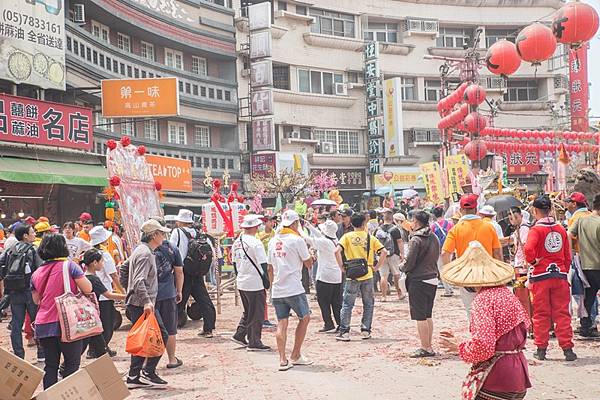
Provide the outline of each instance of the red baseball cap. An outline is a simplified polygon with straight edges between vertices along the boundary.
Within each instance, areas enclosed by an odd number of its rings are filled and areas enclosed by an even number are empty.
[[[463,209],[473,209],[477,208],[478,198],[478,196],[474,194],[465,194],[461,197],[460,202],[460,207]]]
[[[569,196],[569,200],[579,203],[587,204],[587,202],[586,198],[584,194],[580,192],[574,192]]]
[[[91,221],[92,219],[92,217],[90,213],[84,212],[80,215],[79,220],[84,222],[87,221]]]

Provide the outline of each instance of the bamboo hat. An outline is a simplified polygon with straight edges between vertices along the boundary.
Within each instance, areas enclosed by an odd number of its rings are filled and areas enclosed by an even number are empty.
[[[490,287],[503,285],[514,279],[514,270],[511,265],[492,258],[478,241],[472,241],[462,256],[448,264],[444,266],[441,275],[443,280],[453,286],[466,287]]]

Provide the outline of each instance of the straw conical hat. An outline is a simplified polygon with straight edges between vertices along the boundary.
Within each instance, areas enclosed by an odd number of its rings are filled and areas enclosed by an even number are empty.
[[[514,279],[514,270],[512,266],[508,264],[492,258],[478,241],[472,241],[462,256],[448,264],[444,266],[441,275],[443,280],[452,285],[462,287],[488,287],[504,285]]]

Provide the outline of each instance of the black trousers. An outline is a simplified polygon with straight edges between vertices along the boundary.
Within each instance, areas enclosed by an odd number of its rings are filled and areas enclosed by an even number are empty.
[[[581,318],[581,332],[584,334],[588,334],[593,324],[593,322],[590,316],[592,313],[592,307],[596,300],[598,291],[600,290],[600,270],[582,270],[589,283],[590,287],[585,289],[584,300],[584,305],[589,317]]]
[[[154,373],[161,358],[161,356],[150,358],[146,358],[132,355],[129,373],[129,377],[134,377],[139,376],[143,366],[146,372]],[[144,310],[142,307],[127,305],[126,310],[126,315],[133,325],[144,314]],[[168,339],[168,334],[159,311],[155,309],[155,315],[160,328],[162,339],[165,344],[165,346]]]
[[[236,339],[241,340],[248,338],[249,347],[258,347],[262,345],[261,334],[262,336],[262,325],[264,317],[266,294],[266,290],[252,291],[245,291],[239,290],[240,295],[244,311],[237,328],[237,330],[234,336]]]
[[[82,350],[82,340],[68,343],[60,341],[60,337],[49,337],[39,339],[40,344],[44,350],[45,354],[45,374],[43,380],[43,387],[46,389],[58,382],[58,375],[60,359],[62,354],[64,361],[64,366],[63,379],[79,370]]]
[[[321,312],[325,327],[330,328],[335,327],[332,317],[332,312],[336,325],[340,327],[340,314],[342,306],[343,293],[342,288],[342,283],[334,284],[324,282],[317,280],[316,283],[317,299]]]
[[[203,331],[208,332],[215,330],[216,318],[216,310],[207,290],[203,276],[198,277],[187,274],[184,274],[184,281],[182,293],[182,300],[178,305],[179,315],[184,311],[190,296],[191,295],[200,307],[203,318]]]
[[[302,269],[302,273],[301,282],[306,294],[310,294],[310,284],[311,280],[310,273],[307,267],[303,266]]]
[[[83,342],[81,354],[83,355],[89,344],[90,352],[94,357],[98,358],[107,353],[107,346],[102,333],[98,335],[87,338],[82,341]]]
[[[101,323],[102,321],[103,331],[102,335],[106,345],[107,347],[112,338],[114,331],[115,310],[114,305],[114,301],[110,300],[99,301],[99,308]]]

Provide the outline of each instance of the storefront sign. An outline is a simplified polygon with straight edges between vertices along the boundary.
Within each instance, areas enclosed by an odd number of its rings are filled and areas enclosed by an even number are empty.
[[[150,170],[156,181],[161,182],[163,190],[171,191],[188,192],[192,192],[192,180],[191,161],[189,160],[170,157],[151,155],[146,154],[145,158]]]
[[[271,28],[271,6],[270,2],[264,2],[262,3],[255,4],[248,6],[248,13],[249,27],[250,31]]]
[[[273,93],[270,89],[268,90],[262,90],[253,92],[251,96],[251,108],[252,116],[273,115]]]
[[[125,79],[109,79],[101,81],[102,113],[103,117],[151,117],[174,116],[179,114],[179,99],[178,80],[174,77],[167,77],[163,78]]]
[[[381,170],[382,164],[383,166],[382,159],[376,158],[370,158],[369,161],[369,174],[379,174]]]
[[[265,60],[263,61],[253,62],[250,67],[251,74],[250,78],[251,86],[253,87],[272,86],[273,84],[272,62],[269,60]]]
[[[4,141],[73,148],[85,150],[90,150],[93,144],[92,129],[92,114],[91,109],[70,105],[48,102],[22,97],[0,94],[0,141]]]
[[[374,176],[374,187],[377,189],[382,187],[391,186],[395,189],[423,188],[423,182],[419,180],[421,173],[418,167],[386,167],[382,173]]]
[[[402,106],[401,87],[401,78],[392,78],[384,81],[384,121],[385,127],[384,129],[385,157],[397,157],[405,154],[404,151],[403,126]]]
[[[261,31],[261,32],[250,34],[250,59],[264,58],[272,56],[272,40],[270,31]]]
[[[276,150],[275,145],[275,131],[274,122],[273,118],[266,118],[262,119],[252,119],[252,151]]]
[[[576,50],[569,50],[569,71],[570,93],[571,129],[571,130],[581,132],[587,132],[589,128],[588,110],[589,104],[588,89],[588,78],[587,57],[588,47],[587,43]]]
[[[462,187],[466,185],[469,172],[469,166],[467,158],[465,154],[459,154],[457,155],[447,156],[445,160],[448,177],[448,185],[449,193],[463,193]]]
[[[444,198],[444,192],[442,184],[441,173],[440,166],[438,162],[431,162],[429,163],[421,164],[420,168],[422,173],[427,193],[429,199],[436,204],[443,202]]]
[[[1,0],[0,5],[0,39],[2,58],[0,65],[0,79],[5,79],[17,83],[24,83],[48,89],[65,90],[65,23],[64,10],[65,2],[61,0],[42,1],[22,0]]]
[[[263,153],[261,154],[255,154],[251,156],[251,177],[253,178],[257,176],[264,176],[271,172],[276,172],[276,153]]]
[[[337,180],[337,188],[341,190],[358,189],[366,189],[366,174],[365,169],[311,169],[311,173],[319,174],[323,172],[334,175]]]
[[[539,153],[535,151],[516,150],[516,151],[504,152],[500,154],[503,158],[503,162],[507,165],[508,173],[510,175],[527,175],[532,174],[540,170]]]

